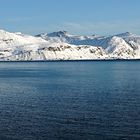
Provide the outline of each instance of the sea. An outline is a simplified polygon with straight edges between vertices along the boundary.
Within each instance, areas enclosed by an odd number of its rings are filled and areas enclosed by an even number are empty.
[[[117,60],[113,61],[58,61],[36,62],[0,62],[0,140],[140,140],[140,61],[128,61]]]

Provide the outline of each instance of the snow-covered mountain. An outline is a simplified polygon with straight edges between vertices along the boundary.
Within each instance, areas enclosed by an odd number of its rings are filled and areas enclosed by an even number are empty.
[[[104,37],[106,36],[98,36],[94,35],[90,36],[70,35],[68,32],[64,31],[55,32],[48,34],[47,33],[36,35],[37,36],[26,35],[19,32],[17,33],[12,33],[2,30],[0,30],[0,60],[3,61],[10,60],[8,61],[25,60],[80,60],[107,59],[140,59],[140,36],[138,36],[128,32],[116,35],[110,36]]]
[[[100,47],[105,51],[108,56],[108,58],[128,59],[139,59],[140,57],[140,36],[138,36],[134,34],[128,32],[116,35],[108,36],[98,36],[94,35],[90,36],[77,36],[68,34],[68,32],[64,31],[60,31],[58,32],[54,32],[50,34],[44,34],[38,35],[41,37],[45,39],[45,40],[49,40],[50,38],[55,40],[59,40],[59,41],[75,45],[85,45],[96,46]]]

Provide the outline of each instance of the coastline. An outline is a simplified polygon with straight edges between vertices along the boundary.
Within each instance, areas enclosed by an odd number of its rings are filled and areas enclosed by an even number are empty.
[[[108,62],[113,61],[118,61],[116,62],[121,61],[140,61],[140,59],[82,59],[80,60],[13,60],[15,61],[11,60],[3,60],[1,61],[0,59],[0,63],[15,62],[84,62],[99,61],[105,61],[103,62],[107,61],[106,62],[110,61]]]

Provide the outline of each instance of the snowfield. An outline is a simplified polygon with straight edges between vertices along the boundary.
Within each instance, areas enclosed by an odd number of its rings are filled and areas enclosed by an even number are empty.
[[[26,35],[19,32],[17,33],[12,33],[2,30],[0,30],[0,61],[28,61],[37,60],[35,61],[44,60],[94,60],[99,59],[97,60],[110,59],[140,59],[140,36],[138,36],[134,34],[128,32],[117,35],[109,36],[98,36],[94,35],[90,36],[81,36],[71,35],[69,34],[65,31],[54,32],[49,34],[46,33],[37,35],[36,36]]]

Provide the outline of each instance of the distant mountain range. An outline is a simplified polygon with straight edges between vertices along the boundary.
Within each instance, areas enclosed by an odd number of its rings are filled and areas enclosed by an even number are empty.
[[[97,59],[101,60],[106,59],[140,59],[140,36],[133,34],[128,32],[116,35],[106,36],[95,36],[97,35],[88,36],[70,35],[68,32],[64,31],[55,32],[47,34],[47,33],[40,34],[35,36],[27,35],[20,33],[12,33],[2,30],[0,30],[0,61],[22,61],[29,60],[27,61],[36,60],[89,60],[93,60]]]

